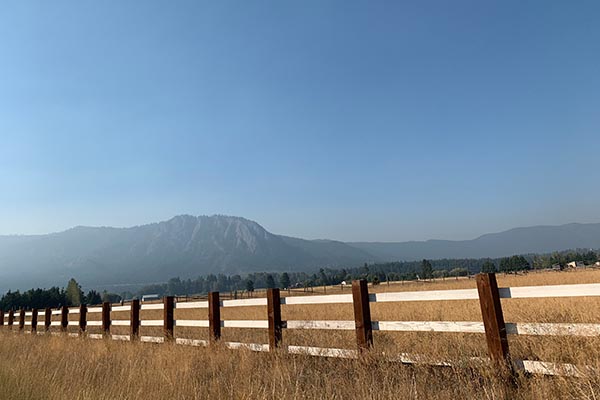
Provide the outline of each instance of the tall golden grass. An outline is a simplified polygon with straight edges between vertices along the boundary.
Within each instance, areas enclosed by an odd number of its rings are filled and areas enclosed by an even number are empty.
[[[9,335],[4,333],[0,345],[0,395],[2,399],[202,399],[210,398],[227,399],[272,399],[279,398],[302,399],[390,399],[394,398],[423,399],[446,399],[460,397],[478,399],[527,399],[598,398],[600,381],[597,376],[578,378],[519,376],[514,387],[494,375],[492,368],[465,365],[454,368],[411,367],[384,361],[375,357],[364,360],[347,360],[288,355],[280,352],[255,354],[244,350],[229,350],[222,348],[191,348],[170,344],[161,345],[73,339],[58,337],[37,337]]]
[[[5,331],[0,337],[0,399],[121,399],[286,398],[445,399],[450,398],[519,399],[600,398],[600,375],[593,371],[579,378],[518,375],[513,386],[506,383],[492,367],[471,361],[471,357],[486,356],[485,335],[477,334],[394,332],[375,332],[373,354],[361,360],[334,359],[286,354],[282,351],[273,353],[255,353],[245,350],[230,350],[222,346],[198,348],[168,344],[127,343],[49,336],[19,335]],[[600,299],[591,298],[531,299],[502,299],[506,322],[580,322],[597,323],[600,319]],[[509,336],[510,350],[514,358],[590,365],[600,371],[600,338]],[[373,320],[481,321],[478,301],[434,301],[429,302],[377,303],[371,304]],[[498,276],[499,286],[520,286],[600,282],[600,271],[532,273],[518,276]],[[353,331],[288,330],[284,332],[284,344],[344,348],[356,348]],[[353,320],[351,305],[283,305],[283,319],[324,320]],[[438,282],[382,285],[369,289],[373,291],[430,290],[476,287],[473,279],[449,280]],[[456,367],[408,366],[385,360],[382,354],[390,355],[401,353],[419,354],[434,359],[450,359],[456,361]],[[250,329],[223,329],[223,340],[259,343],[267,343],[266,331]],[[265,307],[222,308],[222,319],[266,319]],[[176,336],[208,339],[208,330],[196,328],[176,328]],[[176,319],[206,319],[206,310],[176,310]],[[143,319],[160,319],[160,312],[150,311],[142,313]],[[142,334],[161,334],[157,328],[142,328]],[[127,313],[113,313],[113,319],[127,319]],[[126,333],[127,327],[114,327],[113,333]],[[341,289],[327,288],[328,294]]]

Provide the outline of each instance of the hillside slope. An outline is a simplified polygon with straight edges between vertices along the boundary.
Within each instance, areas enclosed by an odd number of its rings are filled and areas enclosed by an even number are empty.
[[[164,281],[171,277],[191,278],[210,273],[223,273],[228,274],[275,270],[302,270],[325,266],[356,265],[373,259],[371,255],[340,242],[328,241],[311,241],[275,235],[267,231],[257,223],[243,218],[223,216],[195,216],[182,215],[163,222],[129,228],[78,227],[59,233],[35,236],[0,236],[0,286],[5,287],[25,287],[58,284],[63,285],[72,275],[85,285],[128,283],[141,283]]]

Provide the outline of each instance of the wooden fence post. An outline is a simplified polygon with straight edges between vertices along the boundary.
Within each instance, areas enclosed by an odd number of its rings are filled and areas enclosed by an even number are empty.
[[[14,321],[14,310],[10,309],[12,310],[9,310],[8,319],[8,323],[9,329],[13,330],[12,329],[12,328]]]
[[[68,314],[69,310],[67,306],[65,305],[63,305],[61,311],[61,331],[65,333],[67,332],[68,326]]]
[[[355,325],[357,342],[359,350],[366,350],[372,347],[373,343],[372,325],[370,311],[368,287],[366,280],[356,280],[352,282],[353,308],[354,306]]]
[[[25,316],[25,309],[21,309],[19,315],[19,331],[21,334],[24,330]]]
[[[512,370],[505,323],[503,316],[498,287],[495,274],[491,273],[479,273],[476,277],[482,316],[485,330],[489,356],[494,363],[502,365]]]
[[[164,308],[163,329],[165,340],[173,340],[174,336],[174,296],[165,296],[163,300],[164,304]]]
[[[80,305],[79,314],[79,335],[84,335],[87,327],[87,306],[86,304],[82,304]]]
[[[140,320],[140,303],[139,299],[133,299],[131,303],[130,316],[130,341],[139,340]]]
[[[4,326],[4,310],[0,310],[0,326]]]
[[[268,320],[269,344],[270,351],[272,351],[279,346],[282,340],[282,327],[281,312],[280,289],[277,288],[267,289]]]
[[[103,336],[106,338],[110,337],[111,315],[111,303],[109,302],[103,302],[102,305],[102,325],[101,327]]]
[[[45,332],[47,332],[50,330],[51,324],[52,311],[51,308],[46,308],[45,311],[45,318],[44,322]]]
[[[31,332],[32,334],[36,334],[37,332],[37,327],[38,313],[38,309],[34,308],[33,310],[32,308],[31,327]]]
[[[220,304],[219,292],[209,292],[208,296],[209,308],[208,316],[209,318],[209,336],[211,343],[219,340],[221,336]]]

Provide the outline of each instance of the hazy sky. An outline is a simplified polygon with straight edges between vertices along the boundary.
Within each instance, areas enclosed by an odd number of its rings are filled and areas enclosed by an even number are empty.
[[[167,219],[177,214],[231,214],[253,219],[275,233],[342,240],[400,240],[438,238],[460,239],[522,225],[600,222],[600,2],[518,1],[356,2],[332,1],[118,1],[13,1],[0,5],[0,234],[52,232],[76,225],[128,226]]]

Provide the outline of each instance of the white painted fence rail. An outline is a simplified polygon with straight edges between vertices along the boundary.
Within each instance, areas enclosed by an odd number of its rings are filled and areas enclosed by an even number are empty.
[[[178,309],[185,309],[204,308],[208,308],[208,301],[199,301],[197,302],[178,302],[175,304],[175,308]]]
[[[174,322],[175,326],[182,327],[209,327],[209,321],[207,320],[175,320]]]
[[[264,329],[268,328],[268,321],[264,320],[221,320],[221,327],[228,328],[249,328],[253,329],[260,328]]]
[[[255,298],[253,299],[248,299],[226,300],[220,302],[222,307],[231,307],[254,306],[267,306],[267,298]]]
[[[485,333],[484,323],[480,322],[472,322],[454,321],[450,322],[446,321],[373,321],[373,330],[386,331],[398,331],[437,332],[470,333]]]
[[[369,302],[391,302],[414,301],[437,301],[460,300],[478,300],[478,294],[477,289],[465,289],[463,290],[452,290],[430,291],[399,292],[383,293],[374,293],[369,295]]]
[[[577,297],[600,296],[600,284],[573,284],[569,285],[559,285],[537,286],[521,287],[499,288],[500,298],[537,298],[560,297]]]
[[[156,304],[142,304],[140,307],[141,310],[162,310],[164,309],[164,305],[162,303],[158,304],[158,303]]]
[[[353,299],[352,295],[348,294],[348,295],[343,294],[341,295],[329,295],[307,296],[303,296],[285,297],[281,299],[281,304],[283,305],[316,304],[323,304],[346,303],[352,303]]]
[[[328,320],[322,321],[300,320],[291,320],[283,322],[283,327],[289,329],[312,329],[335,330],[355,330],[355,321],[340,321]]]

